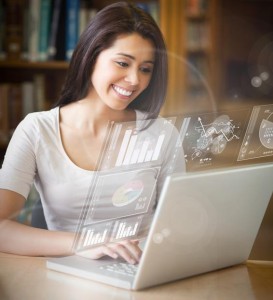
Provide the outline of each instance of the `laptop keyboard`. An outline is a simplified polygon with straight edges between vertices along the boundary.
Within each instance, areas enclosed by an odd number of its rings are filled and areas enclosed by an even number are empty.
[[[136,273],[138,267],[139,266],[130,264],[119,262],[121,263],[113,263],[105,265],[100,267],[101,270],[105,270],[111,272],[121,274],[123,275],[134,276]]]

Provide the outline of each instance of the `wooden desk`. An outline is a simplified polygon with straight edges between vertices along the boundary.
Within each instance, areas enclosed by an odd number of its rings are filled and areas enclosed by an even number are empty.
[[[258,299],[265,300],[273,300],[273,262],[266,262],[250,261],[245,265],[240,265],[198,276],[163,285],[137,292],[132,292],[64,274],[46,269],[45,262],[45,258],[22,257],[8,254],[0,253],[0,300],[30,300],[34,299],[83,300],[87,299],[104,300],[149,300],[153,299],[160,300],[174,300],[179,299],[193,300],[202,299],[217,300],[221,299],[244,300]]]

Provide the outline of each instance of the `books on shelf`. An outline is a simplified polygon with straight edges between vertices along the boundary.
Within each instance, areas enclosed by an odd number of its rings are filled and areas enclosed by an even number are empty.
[[[60,9],[60,13],[58,22],[57,27],[56,38],[55,45],[53,45],[53,46],[55,50],[55,54],[49,58],[52,60],[65,60],[65,47],[66,49],[65,43],[65,39],[66,21],[65,23],[66,15],[66,2],[65,0],[61,0]],[[50,36],[52,33],[51,31]]]
[[[20,83],[0,83],[0,143],[7,143],[12,134],[14,130],[22,119],[28,114],[34,111],[38,111],[47,109],[46,104],[45,82],[45,78],[43,74],[38,74],[34,76],[34,81],[24,81]]]
[[[6,22],[6,15],[4,9],[3,1],[0,1],[0,60],[2,60],[6,58],[5,48],[4,43],[4,38]]]
[[[207,13],[208,10],[209,0],[187,0],[186,3],[186,10],[188,15],[191,16],[199,16],[203,14]]]
[[[186,77],[189,88],[195,87],[196,88],[200,88],[201,85],[204,85],[204,81],[207,80],[209,72],[209,65],[208,58],[204,55],[200,54],[196,53],[198,54],[193,54],[188,56],[187,61],[188,59],[187,76],[188,77]]]
[[[150,1],[148,2],[136,2],[136,5],[144,10],[150,14],[154,19],[157,23],[158,25],[160,21],[159,4],[159,2],[157,1]]]
[[[66,0],[66,28],[65,33],[66,37],[65,42],[66,47],[65,50],[65,58],[66,60],[70,60],[72,56],[73,52],[74,49],[78,41],[79,35],[79,22],[80,4],[80,0]]]
[[[40,12],[39,17],[40,15],[39,28],[38,49],[39,56],[39,60],[42,61],[46,61],[48,58],[49,35],[49,32],[51,20],[51,7],[52,3],[51,0],[40,0]]]
[[[35,105],[33,111],[42,111],[46,109],[46,100],[45,89],[46,91],[45,84],[45,76],[42,74],[36,74],[35,73],[33,85],[34,83],[34,90],[33,88],[34,93]],[[26,100],[28,100],[27,98]]]
[[[9,128],[11,132],[12,133],[18,124],[22,119],[23,115],[22,114],[22,93],[21,84],[13,83],[9,85],[8,96],[8,114]]]
[[[24,60],[28,59],[28,46],[29,40],[30,24],[31,26],[29,15],[30,17],[29,10],[29,6],[27,5],[26,4],[23,8],[23,40],[22,51],[20,57],[20,59],[24,59]]]
[[[23,117],[32,112],[36,110],[35,100],[34,97],[35,91],[34,86],[34,82],[30,81],[26,81],[22,82],[22,115]]]
[[[59,26],[60,20],[62,0],[55,0],[52,6],[52,13],[49,31],[48,46],[48,59],[54,59],[56,55],[57,51],[57,45],[56,47],[57,38],[57,34]]]
[[[88,2],[86,1],[81,1],[80,9],[79,14],[79,34],[80,36],[86,27],[91,20],[96,14],[97,13],[97,9],[88,6]]]
[[[4,27],[5,31],[3,35],[4,43],[4,48],[6,53],[7,59],[19,59],[22,52],[23,42],[23,2],[19,0],[10,0],[6,2],[6,5],[1,7],[2,11],[2,14],[5,14],[5,22]]]
[[[195,101],[196,104],[206,103],[208,96],[208,91],[207,86],[210,86],[211,80],[210,60],[209,56],[211,45],[211,24],[209,21],[209,8],[210,0],[185,0],[186,23],[186,27],[184,39],[186,54],[187,66],[185,76],[186,87],[185,96],[189,101]]]
[[[7,84],[0,84],[0,143],[7,143],[9,134],[8,111],[8,95],[9,85]]]
[[[63,60],[69,60],[78,41],[80,35],[92,17],[97,13],[97,9],[93,8],[90,1],[82,0],[30,0],[26,1],[18,0],[11,0],[7,1],[0,1],[0,59],[7,59],[13,60],[26,59],[32,61]]]
[[[187,24],[186,39],[187,49],[190,51],[194,51],[207,50],[210,46],[210,33],[209,26],[208,22],[190,21]]]
[[[29,8],[28,23],[28,32],[26,33],[28,37],[28,41],[27,46],[28,44],[28,49],[26,50],[26,54],[27,58],[31,61],[37,61],[39,57],[38,50],[39,30],[39,15],[40,11],[39,6],[39,0],[30,0],[28,10]]]
[[[78,41],[80,35],[86,27],[88,23],[94,16],[98,10],[92,6],[92,2],[87,0],[30,0],[26,1],[18,0],[10,0],[5,2],[8,4],[4,6],[0,0],[0,59],[7,57],[14,60],[25,59],[32,61],[63,60],[70,60],[74,49]],[[147,2],[137,2],[137,4],[152,15],[155,20],[159,23],[159,5],[158,1],[151,1]]]

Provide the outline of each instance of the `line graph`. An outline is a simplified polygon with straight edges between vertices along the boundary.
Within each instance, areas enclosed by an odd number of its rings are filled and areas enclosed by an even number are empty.
[[[183,142],[184,155],[188,171],[189,170],[193,170],[201,168],[215,167],[229,163],[234,157],[236,150],[239,146],[245,126],[246,119],[249,115],[249,109],[215,113],[205,113],[189,117],[184,125],[186,126]]]
[[[204,125],[202,122],[202,121],[201,117],[198,117],[198,121],[200,122],[200,126],[202,129],[201,136],[203,136],[206,138],[208,138],[214,134],[218,135],[222,135],[228,142],[234,139],[239,139],[239,138],[234,132],[236,128],[240,128],[237,126],[236,127],[233,123],[232,124],[233,120],[229,120],[226,122],[223,121],[219,122],[214,121],[213,123],[208,124]],[[209,127],[208,128],[206,131],[205,127]],[[221,129],[220,130],[216,128],[218,127]],[[195,129],[198,131],[198,128]],[[230,137],[227,136],[230,135]]]
[[[196,145],[192,154],[191,159],[193,160],[200,157],[205,155],[209,152],[215,155],[222,153],[225,149],[227,144],[228,143],[235,139],[239,139],[239,136],[235,132],[239,127],[234,124],[232,119],[230,119],[228,115],[221,115],[212,122],[205,123],[200,116],[197,119],[197,124],[194,129],[199,135],[196,142]]]

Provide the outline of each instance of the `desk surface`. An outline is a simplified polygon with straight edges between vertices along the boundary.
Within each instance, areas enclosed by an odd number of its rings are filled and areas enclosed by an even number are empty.
[[[180,299],[193,300],[202,299],[219,300],[232,299],[249,300],[254,299],[269,300],[273,300],[273,262],[252,261],[248,261],[246,265],[240,265],[186,279],[137,292],[132,292],[83,279],[53,271],[47,269],[45,265],[46,258],[36,257],[24,257],[0,253],[0,300],[39,299],[49,299],[70,300],[79,299],[83,300],[87,299],[106,300],[140,300],[151,299],[164,300],[168,299],[173,300]]]

